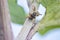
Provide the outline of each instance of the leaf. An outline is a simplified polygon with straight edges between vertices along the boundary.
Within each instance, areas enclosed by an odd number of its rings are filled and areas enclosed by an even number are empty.
[[[21,6],[18,6],[17,1],[18,0],[8,0],[8,1],[10,12],[12,22],[19,24],[23,24],[25,20],[26,16],[25,17],[25,12]]]
[[[40,27],[38,31],[38,32],[43,34],[49,30],[56,28],[60,28],[60,0],[40,0],[41,4],[45,6],[46,8],[46,14],[44,18],[43,17],[43,21],[42,19],[39,26],[40,26]]]

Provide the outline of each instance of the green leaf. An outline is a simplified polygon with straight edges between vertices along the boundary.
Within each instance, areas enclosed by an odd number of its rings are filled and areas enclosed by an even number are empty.
[[[23,24],[25,20],[26,16],[25,17],[25,12],[22,7],[17,5],[17,0],[8,0],[8,1],[10,12],[12,22],[19,24]]]
[[[38,31],[38,32],[43,34],[47,32],[49,30],[56,28],[60,28],[60,0],[40,0],[41,4],[45,6],[46,8],[46,14],[44,18],[43,17],[43,21],[42,19],[40,23],[40,27]]]

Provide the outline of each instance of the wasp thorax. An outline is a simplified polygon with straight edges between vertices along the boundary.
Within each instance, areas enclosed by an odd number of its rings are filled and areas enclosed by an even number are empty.
[[[31,15],[32,18],[35,18],[38,14],[35,12],[34,11]]]

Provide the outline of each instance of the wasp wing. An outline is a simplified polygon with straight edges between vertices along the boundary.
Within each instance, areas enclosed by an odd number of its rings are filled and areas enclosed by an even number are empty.
[[[41,4],[40,3],[38,10],[39,13],[43,15],[40,15],[37,17],[36,18],[37,21],[39,21],[45,16],[46,8]]]

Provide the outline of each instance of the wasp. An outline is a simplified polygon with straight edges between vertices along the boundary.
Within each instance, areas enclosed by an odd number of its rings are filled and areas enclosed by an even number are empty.
[[[36,12],[32,12],[34,13],[29,13],[28,19],[29,18],[31,20],[35,19],[36,17],[37,16],[42,15]]]
[[[35,6],[32,6],[32,10],[34,10],[30,13],[29,14],[28,18],[31,20],[35,19],[36,17],[37,16],[42,15],[37,11],[36,10]]]

